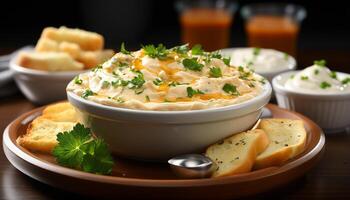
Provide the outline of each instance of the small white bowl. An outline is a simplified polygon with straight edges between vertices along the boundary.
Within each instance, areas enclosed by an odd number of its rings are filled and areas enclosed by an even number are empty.
[[[295,111],[303,114],[307,116],[313,120],[321,127],[327,132],[338,132],[343,130],[350,126],[350,92],[337,94],[317,94],[307,93],[295,90],[286,89],[284,86],[287,80],[293,75],[300,71],[292,71],[290,72],[286,72],[277,76],[273,78],[272,84],[277,100],[278,104],[280,107]],[[346,74],[340,72],[336,72],[341,76],[345,76]]]
[[[32,69],[27,68],[20,66],[16,63],[17,56],[10,60],[10,68],[14,74],[14,79],[17,85],[23,94],[32,102],[36,104],[44,104],[49,103],[55,101],[66,99],[66,86],[73,78],[81,73],[86,72],[81,70],[77,71],[55,72],[51,72]]]
[[[276,69],[269,71],[263,71],[255,70],[255,72],[266,78],[271,84],[273,77],[281,73],[288,71],[295,70],[297,65],[295,58],[289,55],[289,57],[291,60],[290,65],[284,69]],[[232,53],[235,51],[242,49],[251,49],[251,47],[240,47],[238,48],[230,48],[222,49],[221,52],[222,55],[231,57]],[[277,53],[283,54],[285,53],[275,50]],[[263,48],[262,50],[264,50]]]
[[[94,133],[105,140],[109,145],[111,151],[118,155],[126,157],[144,160],[164,161],[174,156],[189,153],[201,152],[211,144],[231,135],[251,128],[257,121],[262,111],[262,109],[269,101],[272,89],[270,84],[266,82],[263,92],[254,98],[239,104],[223,107],[203,110],[181,111],[155,111],[135,110],[108,106],[89,101],[71,92],[67,91],[68,100],[81,114],[84,124],[90,127]]]

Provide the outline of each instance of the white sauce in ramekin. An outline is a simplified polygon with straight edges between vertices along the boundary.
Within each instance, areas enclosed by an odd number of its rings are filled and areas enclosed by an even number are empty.
[[[320,94],[329,93],[339,93],[350,92],[350,86],[349,88],[350,80],[350,74],[338,73],[331,70],[325,66],[315,64],[309,67],[308,67],[292,76],[286,81],[285,85],[286,89],[301,92]]]
[[[294,58],[287,54],[276,50],[271,49],[255,48],[238,48],[231,51],[230,55],[231,59],[231,65],[236,66],[241,66],[246,67],[258,73],[266,73],[294,69],[296,65],[296,62]]]

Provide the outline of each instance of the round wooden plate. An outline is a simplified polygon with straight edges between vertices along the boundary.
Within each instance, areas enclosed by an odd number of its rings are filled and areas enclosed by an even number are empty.
[[[266,191],[277,187],[287,183],[306,173],[320,158],[324,149],[325,139],[323,132],[316,124],[309,119],[299,114],[280,108],[275,105],[270,104],[266,107],[272,112],[273,117],[280,118],[300,119],[304,121],[305,127],[308,133],[307,141],[305,149],[303,153],[279,167],[272,167],[228,177],[199,179],[180,179],[174,176],[167,164],[149,163],[127,160],[119,158],[115,158],[116,163],[111,176],[97,175],[67,168],[57,165],[54,159],[51,155],[46,155],[29,151],[16,144],[16,138],[24,133],[29,123],[36,117],[40,115],[44,107],[38,108],[20,116],[9,125],[4,132],[3,139],[3,143],[4,151],[9,161],[19,170],[25,174],[37,180],[55,187],[90,196],[116,198],[143,198],[176,199],[183,198],[190,199],[226,199],[246,196]]]

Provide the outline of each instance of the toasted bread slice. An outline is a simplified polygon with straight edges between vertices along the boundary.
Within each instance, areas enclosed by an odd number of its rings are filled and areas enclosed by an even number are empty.
[[[51,51],[56,52],[59,50],[59,43],[53,40],[46,38],[40,38],[37,43],[35,47],[35,51],[40,52],[47,52]]]
[[[74,29],[61,26],[60,28],[48,27],[44,29],[41,36],[42,38],[46,38],[57,41],[58,42],[62,42],[64,41],[78,44],[82,50],[91,51],[93,51],[102,50],[104,45],[104,40],[103,36],[97,33],[87,31],[79,29]]]
[[[95,67],[99,64],[100,64],[111,58],[114,55],[114,51],[109,49],[105,49],[107,50],[97,51],[83,51],[79,53],[81,54],[77,57],[77,61],[78,61],[84,64],[85,68],[88,69]]]
[[[79,122],[77,114],[74,108],[70,103],[66,102],[60,102],[62,103],[57,103],[46,107],[43,111],[42,118],[43,118],[58,122],[71,122],[75,123]]]
[[[17,139],[17,143],[27,149],[34,151],[38,151],[47,153],[51,153],[52,149],[57,145],[56,135],[60,132],[68,131],[72,130],[76,123],[70,122],[57,122],[41,117],[36,118],[29,126],[26,134],[18,138]]]
[[[46,38],[40,38],[36,45],[35,50],[38,52],[64,52],[68,54],[73,58],[76,59],[80,54],[81,50],[78,44],[73,43],[64,41],[59,43],[53,40]]]
[[[29,68],[34,69],[48,71],[59,71],[76,70],[80,70],[84,68],[83,64],[76,61],[70,56],[66,53],[60,52],[20,52],[19,56],[17,61],[18,65]]]
[[[255,169],[258,169],[273,166],[277,166],[282,164],[286,161],[294,157],[303,151],[306,141],[307,134],[304,127],[302,120],[280,119],[262,119],[258,127],[262,129],[267,133],[270,143],[266,150],[259,155],[256,160],[254,166]]]
[[[268,137],[264,131],[260,129],[253,130],[236,134],[228,138],[221,142],[215,144],[209,147],[206,151],[206,155],[210,158],[217,164],[217,168],[212,177],[218,177],[225,176],[248,172],[252,169],[255,160],[258,154],[265,150],[269,143]]]

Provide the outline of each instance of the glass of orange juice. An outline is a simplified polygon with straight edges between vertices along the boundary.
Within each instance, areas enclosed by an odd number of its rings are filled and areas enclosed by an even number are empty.
[[[221,0],[181,0],[176,2],[176,7],[179,12],[179,18],[181,26],[181,37],[183,43],[187,43],[191,46],[197,44],[201,44],[203,48],[207,51],[212,51],[228,47],[229,45],[230,34],[230,30],[233,20],[233,15],[237,9],[237,5],[235,1]]]
[[[245,28],[248,38],[248,46],[266,48],[270,48],[282,51],[296,57],[297,47],[297,40],[300,29],[300,25],[306,16],[306,10],[301,6],[290,4],[256,3],[258,4],[252,4],[245,6],[241,9],[241,14],[245,21]]]

